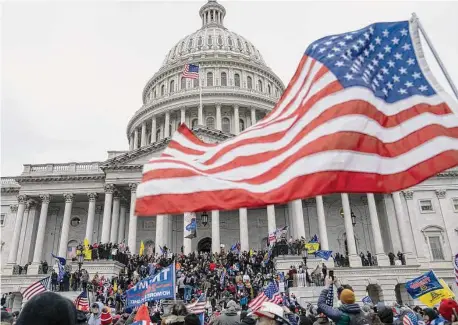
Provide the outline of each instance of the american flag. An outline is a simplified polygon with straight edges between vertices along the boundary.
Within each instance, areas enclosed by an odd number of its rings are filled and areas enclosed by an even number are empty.
[[[326,305],[333,307],[334,293],[334,286],[332,283],[329,287],[328,292],[326,298]]]
[[[189,313],[196,314],[200,314],[205,312],[205,307],[207,302],[205,294],[201,294],[199,298],[198,298],[196,302],[186,305],[186,307]]]
[[[186,64],[183,71],[182,77],[185,78],[194,79],[198,79],[199,77],[199,66],[197,65],[190,64]]]
[[[277,304],[282,303],[283,300],[278,288],[276,284],[272,281],[261,293],[248,304],[248,307],[252,309],[252,311],[255,311],[260,308],[263,302],[271,302]]]
[[[257,207],[332,193],[390,193],[410,187],[442,171],[458,165],[458,119],[451,109],[458,106],[436,81],[425,60],[421,46],[417,22],[413,20],[390,23],[376,23],[356,31],[322,38],[308,47],[288,87],[271,113],[265,118],[230,140],[217,144],[204,143],[182,123],[161,157],[152,158],[144,167],[142,182],[137,189],[136,215],[143,216],[190,211],[231,210],[241,207]]]
[[[458,254],[456,254],[454,258],[454,269],[456,284],[458,287]]]
[[[34,283],[28,287],[22,292],[22,296],[27,300],[29,300],[36,295],[40,293],[48,291],[48,287],[50,282],[50,276],[47,277]]]
[[[75,299],[74,304],[75,305],[77,310],[88,311],[89,311],[89,302],[86,291],[84,291]]]
[[[417,325],[418,323],[418,319],[416,315],[413,312],[409,312],[405,314],[403,318],[403,325]]]

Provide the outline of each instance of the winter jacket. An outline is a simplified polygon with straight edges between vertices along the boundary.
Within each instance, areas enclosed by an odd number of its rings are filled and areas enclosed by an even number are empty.
[[[89,319],[88,324],[89,325],[101,325],[101,321],[100,317],[102,312],[103,307],[104,307],[102,303],[98,302],[95,302],[98,304],[99,308],[99,312],[97,315],[93,314],[92,313]]]
[[[328,317],[335,322],[336,325],[350,325],[350,315],[357,315],[361,313],[361,309],[359,305],[355,303],[351,304],[343,304],[338,308],[334,308],[326,304],[326,300],[328,289],[324,289],[321,293],[317,304],[319,313],[324,313]]]
[[[394,319],[393,311],[392,309],[384,305],[380,306],[379,304],[377,307],[377,314],[381,322],[385,324],[393,324],[393,317]]]
[[[221,315],[214,320],[212,324],[215,325],[238,325],[240,322],[240,316],[234,307],[229,307],[229,308],[223,311]]]

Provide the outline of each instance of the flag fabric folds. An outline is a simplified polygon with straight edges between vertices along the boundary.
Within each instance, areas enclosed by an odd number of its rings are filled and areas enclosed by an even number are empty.
[[[184,213],[185,233],[185,238],[190,238],[188,239],[196,238],[197,236],[197,231],[196,214],[193,212],[189,213]]]
[[[319,240],[317,235],[315,234],[311,239],[309,242],[310,243],[319,243]]]
[[[84,291],[75,299],[74,304],[75,305],[77,310],[88,311],[89,311],[89,302],[88,298],[87,293],[88,292]]]
[[[205,312],[205,307],[207,303],[206,295],[203,292],[198,299],[193,303],[186,305],[186,307],[189,313],[196,314],[196,315],[201,314]]]
[[[249,305],[247,306],[253,310],[251,311],[255,311],[260,308],[263,302],[271,302],[277,304],[282,303],[282,297],[276,284],[272,280],[269,284],[264,290],[259,293],[257,297],[250,301]]]
[[[65,273],[65,269],[64,267],[66,264],[66,259],[62,257],[59,257],[53,254],[51,254],[53,258],[57,259],[58,265],[58,270],[59,270],[57,282],[61,282]]]
[[[371,304],[373,303],[371,298],[369,297],[371,296],[366,296],[362,298],[361,301],[365,304]]]
[[[36,295],[43,292],[49,291],[48,289],[51,277],[49,276],[47,277],[34,283],[21,292],[23,297],[27,300],[29,300]]]
[[[83,252],[85,261],[86,260],[92,260],[92,250],[90,248],[90,244],[88,239],[86,237],[84,240],[84,245],[83,243],[84,248]]]
[[[143,256],[145,248],[143,241],[141,241],[139,251],[139,256]]]
[[[137,190],[136,215],[143,216],[190,211],[231,210],[243,207],[258,207],[332,193],[391,193],[413,186],[442,171],[458,164],[458,119],[452,109],[458,106],[436,81],[425,60],[420,42],[417,22],[413,20],[390,23],[376,23],[356,31],[325,37],[314,42],[307,48],[292,79],[278,103],[267,117],[227,141],[217,144],[203,142],[183,124],[178,128],[161,157],[154,157],[144,165],[142,181]]]
[[[184,67],[184,68],[182,76],[184,78],[194,79],[198,79],[199,77],[199,65],[187,64]]]
[[[315,252],[315,256],[318,257],[319,257],[327,261],[331,256],[332,252],[333,251],[325,250],[319,250]]]

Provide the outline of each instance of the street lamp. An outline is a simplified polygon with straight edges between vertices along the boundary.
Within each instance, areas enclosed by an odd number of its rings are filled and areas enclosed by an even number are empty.
[[[208,223],[208,215],[205,211],[203,212],[202,212],[201,216],[201,220],[204,227],[206,227],[206,226]]]
[[[79,252],[77,256],[78,264],[78,272],[81,277],[81,268],[84,262],[84,256],[83,252]]]

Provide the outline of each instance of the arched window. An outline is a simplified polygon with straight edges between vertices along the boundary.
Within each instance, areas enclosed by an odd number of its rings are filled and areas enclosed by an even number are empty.
[[[258,80],[258,90],[262,92],[263,91],[262,82],[261,80]]]
[[[207,75],[207,86],[213,86],[213,74],[212,72],[208,72]]]
[[[198,45],[199,47],[202,46],[203,42],[203,40],[202,36],[199,36],[198,41]]]
[[[230,133],[230,119],[227,117],[223,117],[222,120],[222,131],[228,133]]]
[[[181,78],[181,87],[182,91],[184,89],[186,89],[186,78]]]
[[[193,88],[197,88],[199,85],[199,80],[197,79],[193,79]]]
[[[235,74],[234,77],[234,82],[236,87],[240,87],[240,76],[239,74]]]
[[[248,89],[252,89],[252,79],[249,75],[247,78],[247,87]]]
[[[239,131],[242,132],[245,128],[245,124],[243,120],[241,119],[239,119]]]
[[[169,92],[172,93],[174,92],[175,88],[175,82],[176,81],[172,80],[170,82]]]
[[[165,95],[165,86],[164,83],[161,87],[161,96]]]
[[[183,52],[185,46],[185,42],[184,41],[181,43],[180,52]]]
[[[438,226],[428,226],[421,230],[429,247],[430,256],[432,261],[436,261],[445,260],[444,249],[444,245],[446,240],[446,236],[444,232],[444,229]]]
[[[271,93],[271,88],[270,83],[267,88],[269,96]]]
[[[193,38],[189,39],[188,44],[189,51],[192,47],[193,45],[193,39],[191,39]]]
[[[211,35],[208,36],[208,41],[207,41],[209,46],[211,46],[213,44],[213,40]]]
[[[221,72],[221,86],[227,86],[227,76],[226,72]]]
[[[166,136],[170,137],[171,136],[173,132],[172,128],[172,124],[169,124],[169,134]]]
[[[156,98],[156,88],[153,88],[152,92],[153,96],[153,98]]]
[[[215,126],[215,119],[212,117],[207,117],[206,122],[206,126],[209,128],[213,128],[214,130]]]
[[[161,129],[157,129],[156,132],[156,141],[159,141],[161,138]]]
[[[218,45],[221,46],[223,45],[223,40],[221,35],[219,35],[218,38]]]
[[[196,127],[198,123],[198,119],[196,118],[192,120],[191,124],[191,128],[192,128]]]
[[[251,51],[248,43],[246,41],[245,44],[246,50],[248,54],[251,54]]]
[[[233,42],[231,37],[228,37],[228,44],[231,48],[233,46]]]
[[[240,50],[244,49],[242,48],[242,44],[240,40],[241,39],[237,39],[237,45]]]

